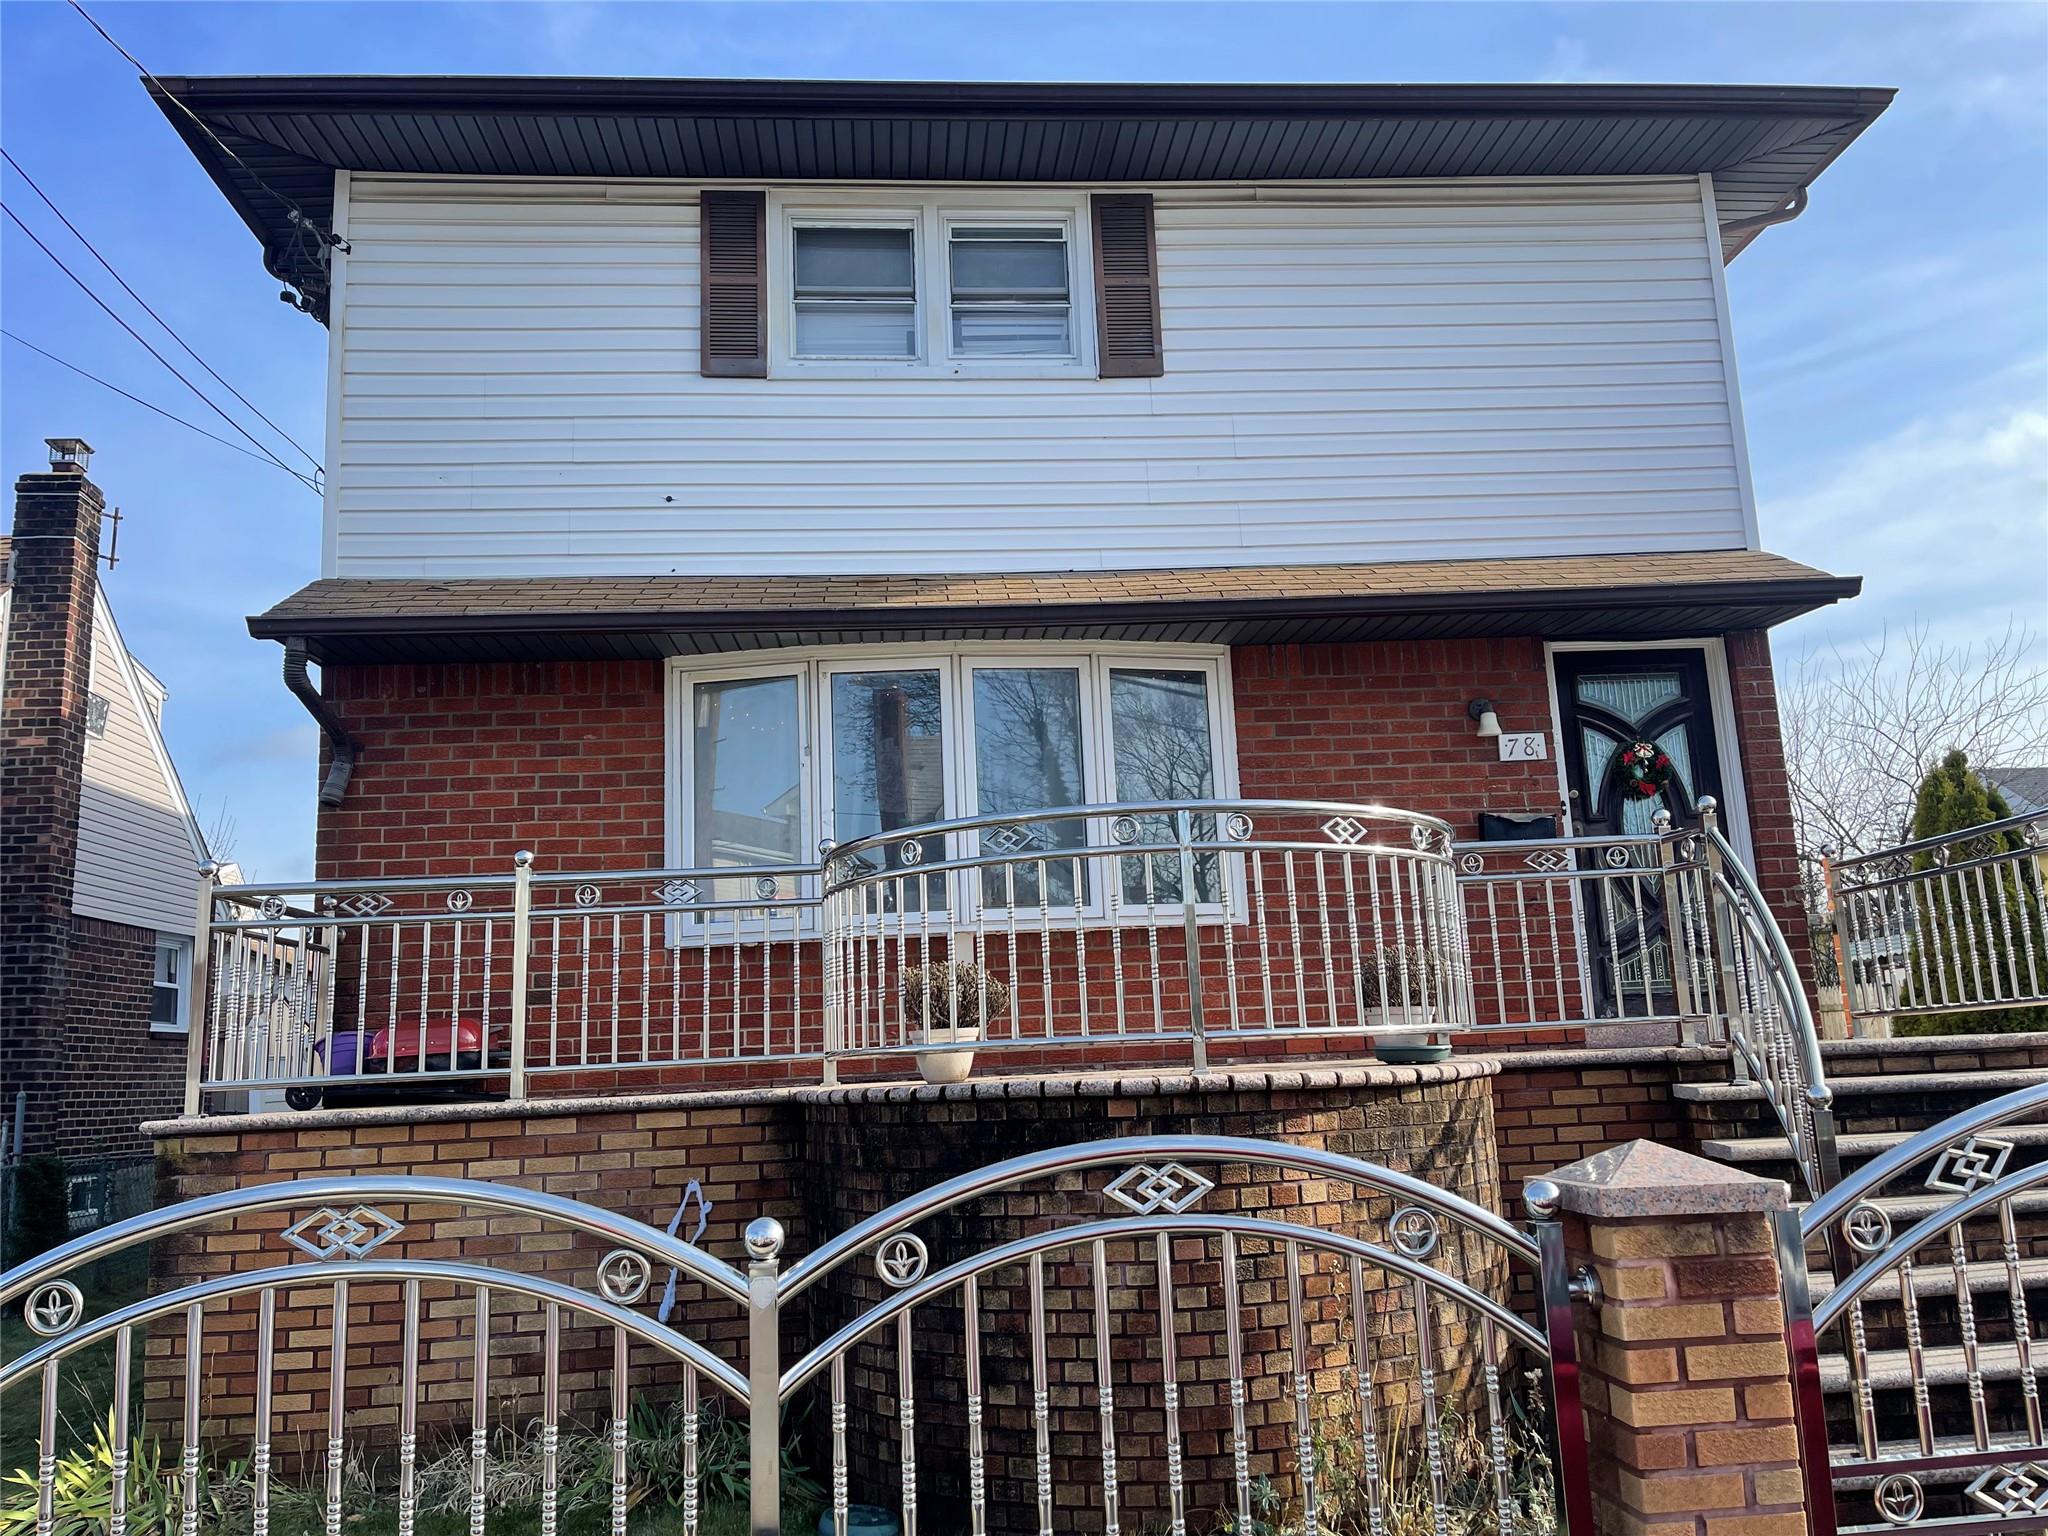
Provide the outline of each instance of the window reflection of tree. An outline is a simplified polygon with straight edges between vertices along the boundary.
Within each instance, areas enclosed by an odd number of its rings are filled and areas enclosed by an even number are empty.
[[[1081,756],[1079,672],[1064,668],[985,668],[973,672],[978,809],[984,813],[1024,812],[1080,802],[1085,798]],[[1077,821],[1029,823],[1026,829],[1037,841],[1032,856],[983,870],[983,902],[987,905],[1036,907],[1041,903],[1039,850],[1070,849],[1083,845],[1085,828]],[[1073,906],[1075,881],[1072,860],[1048,858],[1043,870],[1053,906]]]
[[[1111,669],[1111,699],[1117,798],[1127,801],[1204,799],[1214,794],[1214,769],[1206,674],[1197,672]],[[1178,855],[1123,859],[1123,891],[1126,902],[1145,903],[1148,892],[1146,863],[1150,862],[1150,895],[1154,900],[1177,902],[1182,898]],[[1220,900],[1220,864],[1216,854],[1200,855],[1196,865],[1196,895],[1202,901]],[[1171,842],[1177,834],[1170,814],[1138,817],[1142,841]],[[1192,829],[1198,841],[1215,838],[1215,818],[1196,817]]]
[[[842,674],[833,678],[834,836],[843,842],[945,817],[942,744],[943,708],[939,674],[935,671]],[[919,863],[945,858],[943,837],[918,838]],[[939,904],[944,880],[936,876],[922,882],[927,903]],[[902,843],[888,848],[883,867],[903,868]],[[906,892],[915,910],[916,892]]]

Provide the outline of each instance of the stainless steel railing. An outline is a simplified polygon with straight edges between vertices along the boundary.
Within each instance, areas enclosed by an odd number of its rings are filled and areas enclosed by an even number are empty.
[[[2018,816],[1858,857],[1826,857],[1823,870],[1848,1021],[1975,1014],[2048,1004],[2048,813]]]
[[[1203,801],[1069,807],[908,828],[829,849],[824,884],[828,1028],[834,1057],[1028,1047],[1091,1041],[1187,1041],[1197,1071],[1207,1066],[1210,1039],[1395,1031],[1427,1034],[1470,1027],[1470,978],[1447,824],[1387,807],[1301,801]]]
[[[1826,1092],[1811,1013],[1784,937],[1707,805],[1698,833],[1659,820],[1650,835],[1456,845],[1440,819],[1347,801],[1205,800],[1076,806],[915,826],[825,848],[819,864],[634,870],[542,870],[523,853],[504,871],[468,876],[204,888],[190,1008],[189,1114],[211,1094],[281,1091],[296,1105],[504,1085],[510,1096],[652,1085],[666,1071],[835,1080],[841,1064],[917,1053],[965,1071],[967,1053],[1083,1052],[1128,1046],[1205,1065],[1212,1053],[1304,1039],[1569,1029],[1608,1023],[1669,1025],[1684,1040],[1725,1043],[1767,1093],[1811,1181],[1828,1179]]]

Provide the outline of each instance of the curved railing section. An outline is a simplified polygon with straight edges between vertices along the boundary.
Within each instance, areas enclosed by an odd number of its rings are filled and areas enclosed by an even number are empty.
[[[1813,1010],[1789,945],[1752,875],[1718,828],[1713,802],[1704,800],[1701,832],[1712,881],[1711,913],[1720,973],[1721,1018],[1730,1044],[1766,1096],[1790,1145],[1791,1155],[1809,1192],[1819,1196],[1840,1178],[1833,1110]]]
[[[2011,1009],[2042,1008],[2041,1028],[2048,1025],[2048,815],[2037,811],[1860,856],[1827,856],[1823,867],[1846,1013],[1851,1022],[1953,1015],[1967,1028],[1970,1016]]]
[[[2048,1454],[2033,1318],[2048,1269],[2048,1163],[2030,1161],[2048,1138],[2048,1087],[2034,1086],[1988,1101],[1916,1135],[1872,1161],[1802,1212],[1798,1229],[1807,1247],[1839,1254],[1837,1274],[1817,1269],[1817,1298],[1796,1284],[1788,1296],[1803,1439],[1824,1477],[1813,1498],[1840,1514],[1842,1531],[1874,1532],[1927,1523],[1962,1531],[2038,1530],[2048,1526],[2048,1498],[2037,1472]],[[1847,1400],[1829,1451],[1828,1392]]]
[[[1197,1070],[1206,1066],[1210,1042],[1325,1034],[1429,1036],[1467,1027],[1472,1019],[1471,976],[1447,823],[1410,812],[1345,802],[1206,800],[1071,806],[908,827],[829,848],[823,886],[829,1049],[840,1058],[922,1051],[931,1056],[1108,1042],[1186,1041]]]
[[[778,1277],[783,1305],[808,1292],[821,1337],[780,1371],[782,1400],[822,1386],[830,1431],[830,1505],[846,1529],[854,1463],[894,1462],[906,1531],[916,1519],[925,1461],[964,1462],[965,1529],[1060,1529],[1058,1510],[1099,1508],[1108,1529],[1134,1514],[1122,1501],[1143,1484],[1146,1504],[1178,1531],[1212,1510],[1238,1528],[1382,1529],[1405,1509],[1441,1530],[1471,1522],[1508,1534],[1556,1527],[1561,1466],[1584,1467],[1575,1373],[1556,1372],[1546,1313],[1533,1322],[1519,1308],[1546,1287],[1545,1254],[1538,1242],[1473,1202],[1385,1167],[1322,1150],[1228,1137],[1184,1136],[1099,1141],[1030,1154],[940,1183],[861,1222]],[[1283,1221],[1241,1198],[1249,1182],[1294,1190],[1340,1186],[1316,1197],[1344,1218],[1323,1223],[1312,1206]],[[1272,1456],[1258,1404],[1286,1404],[1285,1447],[1270,1475],[1253,1476],[1254,1455]],[[862,1387],[893,1392],[893,1415],[861,1414]],[[1515,1381],[1531,1377],[1553,1384],[1535,1406],[1516,1397]],[[1077,1423],[1076,1387],[1092,1423]]]
[[[699,1393],[707,1386],[744,1414],[751,1394],[747,1377],[696,1339],[639,1310],[659,1265],[740,1316],[747,1282],[729,1266],[648,1226],[555,1196],[477,1181],[370,1177],[287,1182],[209,1195],[81,1237],[0,1275],[0,1304],[18,1301],[34,1343],[0,1368],[0,1417],[36,1427],[36,1529],[54,1528],[61,1435],[103,1425],[110,1458],[104,1508],[66,1509],[66,1522],[91,1518],[113,1533],[162,1489],[134,1487],[131,1447],[174,1436],[179,1528],[197,1530],[203,1490],[224,1456],[246,1460],[253,1536],[266,1536],[280,1479],[293,1480],[333,1534],[342,1528],[350,1467],[365,1438],[385,1437],[395,1451],[398,1530],[414,1530],[422,1445],[467,1457],[470,1531],[482,1532],[492,1465],[504,1435],[537,1440],[540,1528],[555,1530],[569,1471],[587,1481],[591,1468],[564,1465],[564,1432],[593,1418],[603,1423],[605,1500],[620,1531],[632,1493],[627,1440],[635,1386],[663,1373],[681,1399],[680,1477],[689,1530],[697,1526]],[[98,1301],[106,1265],[168,1238],[181,1244],[174,1283],[110,1307]],[[101,1485],[66,1474],[66,1498],[75,1501]],[[83,1424],[59,1419],[66,1398],[82,1400]],[[579,1254],[575,1238],[598,1240]]]

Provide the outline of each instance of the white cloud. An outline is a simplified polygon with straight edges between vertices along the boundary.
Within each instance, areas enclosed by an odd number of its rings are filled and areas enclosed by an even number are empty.
[[[1830,570],[1864,575],[1865,595],[1842,609],[1828,610],[1800,625],[1810,639],[1819,630],[1836,639],[1869,634],[1888,623],[1924,622],[1949,635],[1966,637],[1999,631],[2012,618],[2039,631],[2048,620],[2048,408],[2008,405],[2002,408],[1914,421],[1894,434],[1853,447],[1802,494],[1766,498],[1759,512],[1769,546]]]
[[[1545,65],[1535,78],[1540,83],[1578,83],[1611,82],[1622,80],[1625,75],[1612,69],[1594,66],[1589,46],[1579,37],[1560,36],[1554,39]]]

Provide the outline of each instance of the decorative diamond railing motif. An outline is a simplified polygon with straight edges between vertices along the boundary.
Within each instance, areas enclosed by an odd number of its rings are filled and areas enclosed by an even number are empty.
[[[699,892],[696,882],[685,878],[672,878],[657,885],[655,893],[664,904],[672,906],[689,905],[697,900]]]
[[[1012,824],[993,828],[982,835],[981,844],[984,849],[1006,854],[1040,846],[1042,842],[1041,829],[1034,826],[1024,826]]]
[[[1570,854],[1562,849],[1551,848],[1535,850],[1524,856],[1523,862],[1526,868],[1534,871],[1557,873],[1570,869],[1572,862]]]
[[[1981,1474],[1966,1489],[1967,1496],[1981,1507],[2005,1516],[2048,1514],[2048,1467],[2040,1463],[2030,1463],[2018,1468],[1994,1467]]]
[[[336,904],[337,911],[345,915],[359,917],[372,917],[380,915],[394,905],[393,898],[378,892],[362,892],[340,899]]]
[[[1967,1194],[1997,1181],[2002,1174],[2014,1149],[2012,1143],[1989,1137],[1973,1135],[1962,1142],[1945,1148],[1926,1178],[1925,1185],[1930,1190]]]
[[[1156,1166],[1147,1164],[1134,1165],[1105,1187],[1104,1194],[1135,1214],[1148,1215],[1162,1210],[1175,1214],[1183,1213],[1201,1200],[1215,1186],[1214,1181],[1177,1163]]]
[[[372,1207],[359,1205],[345,1212],[322,1206],[285,1229],[281,1236],[287,1244],[317,1260],[337,1258],[361,1259],[403,1230],[405,1224]]]
[[[1366,823],[1346,814],[1330,818],[1321,824],[1321,831],[1334,842],[1348,846],[1356,845],[1366,839],[1370,831]]]

